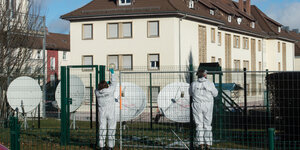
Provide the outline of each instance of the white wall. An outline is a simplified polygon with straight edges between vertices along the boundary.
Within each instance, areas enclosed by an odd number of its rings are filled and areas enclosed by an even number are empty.
[[[184,19],[173,18],[166,18],[122,20],[99,21],[77,22],[71,22],[71,27],[70,31],[71,35],[71,51],[69,65],[82,65],[82,55],[94,55],[94,64],[99,65],[107,65],[107,55],[120,54],[133,54],[133,66],[147,66],[147,54],[152,53],[160,53],[160,66],[179,66],[180,63],[179,58],[181,58],[181,65],[184,66],[188,64],[190,52],[193,56],[193,62],[195,66],[199,66],[198,26],[201,25],[206,27],[207,35],[207,61],[211,63],[211,57],[214,56],[217,62],[220,57],[222,60],[222,66],[225,66],[225,34],[231,34],[232,68],[234,67],[234,60],[240,60],[240,68],[242,69],[244,60],[249,60],[249,67],[251,70],[251,39],[255,39],[256,47],[256,70],[259,70],[259,62],[262,62],[262,69],[277,70],[278,68],[278,62],[282,62],[282,54],[277,52],[277,44],[278,40],[264,39],[221,30],[216,26],[196,22]],[[117,22],[132,22],[132,38],[126,39],[107,39],[107,23],[114,23]],[[153,20],[159,20],[160,26],[160,37],[156,38],[147,38],[147,21],[151,21]],[[294,45],[293,43],[285,42],[287,47],[287,70],[293,70]],[[82,25],[88,23],[93,23],[93,40],[82,40]],[[233,44],[234,40],[234,35],[240,36],[240,48],[234,48]],[[249,49],[243,49],[243,37],[247,37],[249,40]],[[211,43],[211,28],[215,28],[215,43]],[[218,32],[221,32],[222,38],[221,45],[218,45]],[[262,44],[262,51],[258,51],[258,40],[261,40]],[[179,57],[179,45],[181,45],[181,57]],[[179,30],[181,30],[180,37],[180,44],[179,41]]]
[[[295,59],[295,63],[294,61],[295,65],[295,71],[300,71],[300,56],[296,56]]]
[[[283,68],[282,65],[282,43],[286,43],[286,63],[287,71],[291,71],[294,70],[294,43],[292,43],[284,41],[272,39],[268,39],[267,41],[266,39],[266,54],[267,60],[266,69],[268,69],[271,71],[278,71],[278,62],[280,62],[281,66],[281,72]],[[278,42],[280,42],[280,52],[278,52]]]
[[[174,47],[175,39],[174,25],[177,20],[174,18],[160,18],[156,19],[145,19],[123,20],[100,21],[82,22],[72,22],[70,26],[71,41],[71,54],[70,65],[82,65],[82,55],[94,55],[94,64],[101,65],[107,65],[106,59],[107,55],[120,54],[133,54],[133,66],[147,66],[147,54],[152,53],[160,53],[160,65],[163,66],[174,65],[175,61]],[[116,22],[132,22],[132,38],[126,39],[107,39],[106,35],[107,31],[107,23],[113,23]],[[147,38],[147,22],[152,20],[159,20],[160,28],[160,37],[156,38]],[[82,24],[86,23],[92,23],[94,32],[93,36],[93,40],[83,40],[81,35],[82,31]]]

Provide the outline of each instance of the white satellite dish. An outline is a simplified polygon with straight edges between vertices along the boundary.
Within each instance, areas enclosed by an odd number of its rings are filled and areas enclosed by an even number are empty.
[[[27,113],[33,110],[38,106],[42,99],[42,92],[40,87],[37,81],[29,77],[23,76],[24,77],[19,77],[16,79],[9,85],[7,93],[7,97],[9,105],[15,110],[17,107],[21,113],[22,111],[22,106],[20,105],[23,105],[24,111],[24,113]]]
[[[72,104],[70,104],[70,112],[75,112],[82,104],[84,100],[84,95],[85,87],[81,79],[78,77],[74,75],[71,75],[70,78],[70,97],[72,100]],[[59,83],[56,90],[55,94],[55,98],[57,102],[58,107],[61,108],[61,83]]]
[[[124,82],[125,83],[121,83],[122,87],[122,121],[128,121],[133,119],[137,117],[143,112],[146,107],[147,103],[146,95],[142,89],[138,86],[132,83]],[[115,110],[116,120],[119,121],[120,121],[120,87],[118,83],[114,95],[117,100],[118,98],[118,101],[115,106]]]
[[[170,84],[163,88],[163,90],[159,93],[158,98],[158,106],[164,115],[169,119],[176,122],[187,123],[185,122],[190,122],[190,100],[189,89],[190,85],[188,83],[178,82],[179,83],[174,83]]]

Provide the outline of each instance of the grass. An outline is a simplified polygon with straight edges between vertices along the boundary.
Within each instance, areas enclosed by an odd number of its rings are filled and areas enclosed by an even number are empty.
[[[80,121],[76,121],[76,130],[70,129],[70,145],[66,146],[61,146],[60,143],[60,120],[54,119],[43,119],[40,123],[41,128],[39,130],[37,127],[38,121],[28,121],[29,128],[27,130],[21,129],[20,140],[21,149],[27,150],[28,149],[89,149],[93,149],[95,145],[96,141],[96,135],[95,122],[93,122],[93,129],[90,129],[90,122]],[[187,145],[190,137],[190,133],[189,126],[185,124],[177,124],[177,125],[169,123],[163,124],[153,124],[152,130],[149,123],[141,122],[127,122],[126,126],[126,130],[123,130],[123,135],[122,137],[123,145],[133,145],[137,146],[144,147],[143,149],[154,149],[148,147],[155,146],[161,146],[161,148],[165,147],[176,142],[180,145],[180,141],[177,136],[179,136]],[[227,133],[227,137],[222,138],[222,140],[218,139],[218,137],[214,135],[214,138],[216,141],[213,147],[218,148],[232,148],[249,149],[253,148],[258,145],[255,141],[250,141],[254,143],[245,142],[242,138],[238,133],[243,133],[241,129],[229,129],[221,131]],[[0,144],[10,147],[9,129],[0,128]],[[116,145],[118,145],[120,136],[119,130],[116,130]],[[249,132],[259,133],[264,132],[263,130],[253,130]],[[127,149],[138,149],[137,147],[133,148],[124,148]],[[260,147],[264,147],[262,142]],[[172,129],[176,134],[176,135],[171,131]],[[119,129],[119,124],[116,128]],[[215,131],[215,135],[218,131]]]

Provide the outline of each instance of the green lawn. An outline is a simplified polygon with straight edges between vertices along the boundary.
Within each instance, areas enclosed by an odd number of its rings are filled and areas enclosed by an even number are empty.
[[[94,145],[96,142],[96,135],[95,122],[93,122],[93,129],[90,129],[90,122],[78,121],[76,123],[76,130],[70,129],[70,145],[65,147],[60,145],[60,120],[54,119],[44,119],[40,122],[41,127],[39,130],[37,127],[37,121],[28,121],[29,128],[27,130],[21,129],[20,139],[21,149],[27,150],[28,149],[93,149]],[[132,148],[126,148],[126,146],[139,146],[139,148],[148,149],[154,149],[148,147],[155,146],[166,147],[173,144],[175,146],[182,146],[182,142],[180,142],[180,139],[186,142],[185,144],[189,146],[190,131],[188,125],[178,125],[177,127],[173,124],[168,123],[164,124],[153,124],[152,129],[150,127],[150,123],[140,122],[128,122],[125,130],[123,130],[122,137],[122,143],[126,149],[138,149],[138,147]],[[251,149],[256,146],[255,142],[251,143],[244,142],[243,140],[237,140],[240,138],[238,133],[242,133],[243,129],[232,129],[228,130],[222,130],[223,134],[225,132],[227,137],[223,137],[223,140],[219,140],[217,136],[214,137],[215,141],[216,141],[213,147],[218,148],[230,148]],[[9,129],[0,128],[0,143],[8,147],[10,143],[9,133]],[[119,145],[120,134],[120,130],[116,130],[116,145]],[[254,130],[251,132],[262,132],[264,131],[258,130]],[[116,128],[119,129],[119,124]],[[231,142],[230,139],[235,139]],[[156,147],[155,149],[160,148]]]

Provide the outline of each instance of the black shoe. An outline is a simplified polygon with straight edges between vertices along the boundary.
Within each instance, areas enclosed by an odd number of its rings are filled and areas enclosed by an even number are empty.
[[[108,150],[113,150],[113,148],[108,148]]]

